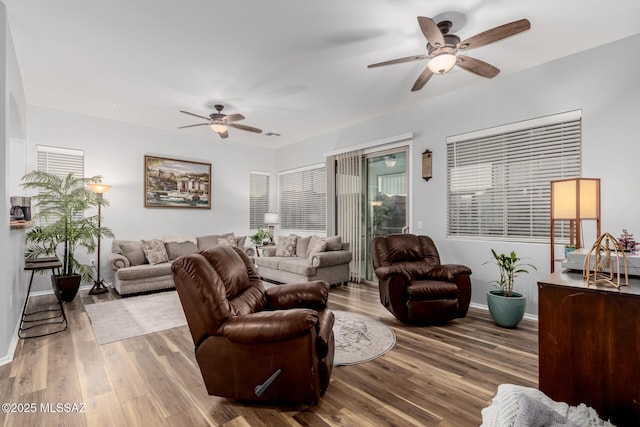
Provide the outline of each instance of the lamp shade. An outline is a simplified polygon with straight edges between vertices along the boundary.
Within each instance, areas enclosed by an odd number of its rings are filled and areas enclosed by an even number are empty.
[[[88,184],[88,185],[91,190],[92,191],[97,194],[103,194],[107,192],[111,187],[112,186],[100,183],[90,183],[92,184]]]
[[[267,224],[278,224],[279,220],[279,214],[277,213],[272,212],[268,212],[264,214],[264,223]]]
[[[443,74],[449,71],[455,66],[457,59],[455,55],[448,53],[443,53],[431,59],[428,64],[428,68],[435,74]]]
[[[226,125],[220,124],[215,123],[210,126],[213,131],[219,133],[223,133],[227,131],[228,129]]]
[[[599,219],[600,195],[600,179],[586,178],[576,178],[574,179],[560,180],[551,182],[552,210],[552,218],[557,219],[567,219],[571,220],[582,219]]]

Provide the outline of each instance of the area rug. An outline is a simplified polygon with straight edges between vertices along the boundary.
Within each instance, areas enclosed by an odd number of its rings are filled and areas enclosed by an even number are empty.
[[[176,291],[169,291],[155,294],[124,298],[117,300],[86,305],[85,308],[92,324],[97,341],[100,345],[186,325],[186,319]],[[392,330],[382,323],[363,314],[333,310],[336,320],[333,327],[335,343],[334,366],[351,365],[372,360],[388,352],[395,344],[396,337]]]

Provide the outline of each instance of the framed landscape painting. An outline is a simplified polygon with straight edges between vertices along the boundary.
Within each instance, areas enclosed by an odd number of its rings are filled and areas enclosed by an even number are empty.
[[[211,209],[211,165],[212,164],[144,155],[144,177],[145,207],[160,208],[188,208]]]

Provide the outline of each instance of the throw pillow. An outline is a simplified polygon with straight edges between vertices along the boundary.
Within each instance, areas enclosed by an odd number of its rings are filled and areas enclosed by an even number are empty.
[[[324,252],[327,248],[327,241],[323,238],[316,238],[315,240],[312,238],[308,248],[308,253],[307,258],[310,264],[312,263],[313,257],[320,252]],[[312,236],[315,237],[317,236]]]
[[[337,236],[326,237],[327,245],[327,250],[330,251],[334,251],[341,250],[342,248],[342,243],[341,236],[337,235]]]
[[[278,243],[275,256],[284,257],[296,257],[296,248],[297,236],[291,235],[287,237],[279,236],[278,239]]]
[[[234,236],[233,231],[232,233],[228,233],[220,235],[211,235],[201,236],[197,237],[197,245],[199,250],[205,250],[218,244],[219,237],[225,237]]]
[[[143,245],[141,241],[128,241],[118,240],[117,243],[119,252],[129,260],[131,266],[141,265],[147,263],[143,249]]]
[[[170,261],[165,248],[164,241],[157,239],[148,241],[142,240],[144,254],[150,264],[157,264]]]
[[[165,242],[165,248],[168,254],[169,260],[175,260],[181,256],[186,255],[197,252],[197,248],[196,244],[190,241],[178,242]]]
[[[305,258],[307,255],[309,244],[311,240],[311,236],[310,236],[302,238],[298,238],[296,245],[296,256],[299,257]]]
[[[224,245],[228,246],[237,247],[237,239],[232,235],[232,236],[225,237],[221,237],[217,240],[219,245]]]

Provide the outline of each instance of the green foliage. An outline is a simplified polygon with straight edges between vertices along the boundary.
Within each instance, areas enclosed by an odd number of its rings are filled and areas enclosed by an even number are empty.
[[[22,188],[35,190],[39,193],[31,198],[39,210],[34,217],[34,221],[43,220],[43,223],[32,228],[26,233],[27,245],[26,258],[36,257],[42,255],[48,256],[57,255],[60,249],[62,254],[62,275],[81,274],[83,282],[90,282],[93,278],[93,268],[89,265],[81,264],[75,257],[75,253],[78,248],[84,248],[88,254],[95,252],[98,237],[113,237],[112,231],[104,227],[98,227],[98,216],[80,217],[84,212],[90,209],[108,205],[108,201],[102,197],[93,193],[85,184],[101,182],[101,175],[88,178],[77,178],[71,173],[64,177],[41,171],[33,171],[23,177]]]
[[[266,230],[261,227],[263,226],[259,226],[257,230],[256,234],[252,235],[249,237],[252,243],[256,245],[261,245],[268,237],[269,239],[269,232]]]
[[[522,259],[517,256],[515,251],[511,251],[509,255],[503,254],[497,254],[495,250],[491,249],[493,259],[484,263],[485,264],[491,263],[498,266],[500,274],[499,280],[494,281],[499,289],[505,294],[503,295],[511,298],[515,279],[519,273],[530,273],[525,267],[529,267],[537,270],[534,265],[526,263],[521,263]]]

